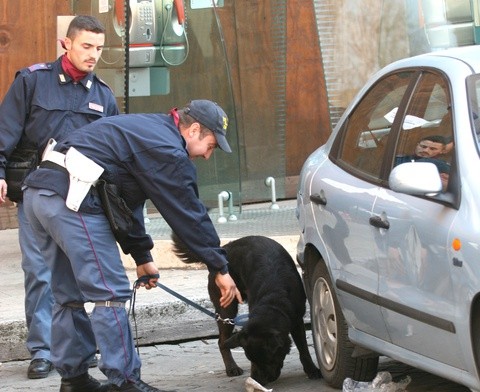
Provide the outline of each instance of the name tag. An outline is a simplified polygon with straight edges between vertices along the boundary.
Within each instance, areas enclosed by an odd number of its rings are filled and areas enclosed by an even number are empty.
[[[89,105],[89,109],[95,110],[95,111],[103,113],[104,109],[103,106],[92,102],[90,102]]]

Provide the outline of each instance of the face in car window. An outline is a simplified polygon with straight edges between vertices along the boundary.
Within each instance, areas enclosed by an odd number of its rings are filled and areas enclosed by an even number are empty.
[[[441,177],[444,191],[448,184],[451,162],[453,154],[453,127],[451,113],[451,104],[447,84],[441,75],[429,72],[423,72],[407,108],[399,135],[399,139],[395,153],[394,165],[412,161],[427,161],[435,164]]]
[[[415,155],[422,157],[428,157],[432,158],[439,155],[443,153],[445,149],[445,144],[439,142],[435,142],[430,140],[421,140],[417,145],[415,149]]]

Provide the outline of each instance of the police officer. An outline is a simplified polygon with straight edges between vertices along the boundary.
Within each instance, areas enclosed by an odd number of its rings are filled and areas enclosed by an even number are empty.
[[[40,156],[49,138],[60,139],[71,131],[103,117],[119,114],[115,99],[109,87],[96,77],[93,70],[101,54],[105,38],[105,30],[98,20],[90,16],[77,16],[70,23],[64,43],[66,53],[54,62],[33,65],[18,72],[0,107],[0,205],[6,201],[7,192],[13,198],[12,188],[9,192],[5,178],[6,163],[15,148],[37,150]],[[27,374],[29,378],[45,378],[53,368],[50,355],[51,335],[51,317],[53,301],[50,285],[51,276],[36,243],[32,232],[24,213],[23,204],[20,199],[14,199],[18,204],[19,238],[22,255],[22,266],[25,278],[25,309],[28,332],[26,344],[32,358]],[[94,360],[93,348],[90,354]]]
[[[142,284],[148,289],[154,287],[159,276],[150,251],[154,245],[144,226],[143,206],[146,199],[150,199],[172,229],[207,266],[221,293],[221,306],[227,306],[235,297],[241,302],[241,296],[229,274],[225,253],[206,209],[199,199],[196,172],[192,159],[200,157],[208,160],[217,146],[227,152],[232,152],[225,136],[228,122],[225,112],[214,102],[207,100],[193,100],[181,110],[174,109],[168,114],[132,114],[109,117],[83,127],[69,135],[55,146],[55,160],[48,158],[25,180],[24,200],[26,213],[52,272],[52,289],[56,302],[54,307],[52,353],[55,365],[62,377],[62,386],[69,386],[68,391],[103,391],[88,374],[87,358],[97,342],[101,357],[99,367],[109,379],[111,391],[159,391],[140,380],[140,361],[136,353],[124,303],[131,298],[131,290],[109,222],[98,197],[98,184],[87,193],[77,212],[67,207],[68,201],[73,196],[70,179],[91,176],[91,169],[82,174],[83,163],[68,159],[72,151],[105,170],[100,178],[117,187],[119,194],[133,213],[133,226],[127,236],[117,238],[123,251],[136,261],[138,277],[146,277]],[[86,300],[95,303],[90,323],[82,305]]]

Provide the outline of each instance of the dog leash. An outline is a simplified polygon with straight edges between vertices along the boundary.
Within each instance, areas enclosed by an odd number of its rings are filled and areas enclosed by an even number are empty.
[[[193,307],[218,321],[229,325],[244,326],[248,320],[249,316],[248,314],[243,314],[239,315],[232,319],[228,318],[222,319],[218,313],[214,313],[202,306],[194,302],[175,291],[171,289],[163,284],[157,281],[156,286],[179,299],[189,305]],[[146,275],[139,278],[134,282],[133,287],[131,306],[130,305],[129,314],[132,309],[132,316],[136,324],[135,313],[134,309],[136,294],[136,289],[139,287],[140,283],[148,283],[150,279],[158,279],[160,274],[156,274],[152,275]]]
[[[160,288],[191,306],[215,319],[216,320],[229,325],[244,326],[248,320],[249,314],[243,314],[239,315],[233,319],[230,318],[222,319],[218,313],[214,313],[194,302],[185,297],[161,283],[157,281],[156,285]]]
[[[163,284],[157,281],[156,284],[157,286],[165,291],[170,294],[181,300],[187,304],[206,314],[211,317],[215,319],[216,318],[216,314],[196,303],[192,301],[171,289],[166,286]]]

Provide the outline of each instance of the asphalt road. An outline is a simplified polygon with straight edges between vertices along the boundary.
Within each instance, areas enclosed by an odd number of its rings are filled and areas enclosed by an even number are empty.
[[[167,344],[140,348],[140,354],[143,362],[142,373],[143,380],[158,388],[168,390],[204,392],[223,391],[245,391],[244,384],[249,374],[249,363],[241,349],[235,351],[234,356],[237,362],[245,371],[244,375],[230,378],[225,375],[222,361],[217,348],[216,339],[209,339],[173,344]],[[469,392],[467,388],[435,376],[388,359],[382,358],[379,370],[390,371],[395,381],[404,379],[408,374],[412,380],[407,388],[407,392]],[[47,379],[37,380],[27,380],[26,375],[26,370],[30,361],[14,361],[0,364],[0,391],[5,392],[34,391],[59,391],[60,378],[55,371]],[[322,380],[309,380],[303,373],[296,348],[292,347],[291,353],[287,356],[281,377],[276,381],[267,386],[275,392],[330,392],[339,391],[330,387]],[[91,370],[91,374],[100,380],[105,380],[104,376],[97,368]],[[312,353],[314,348],[310,345]]]

